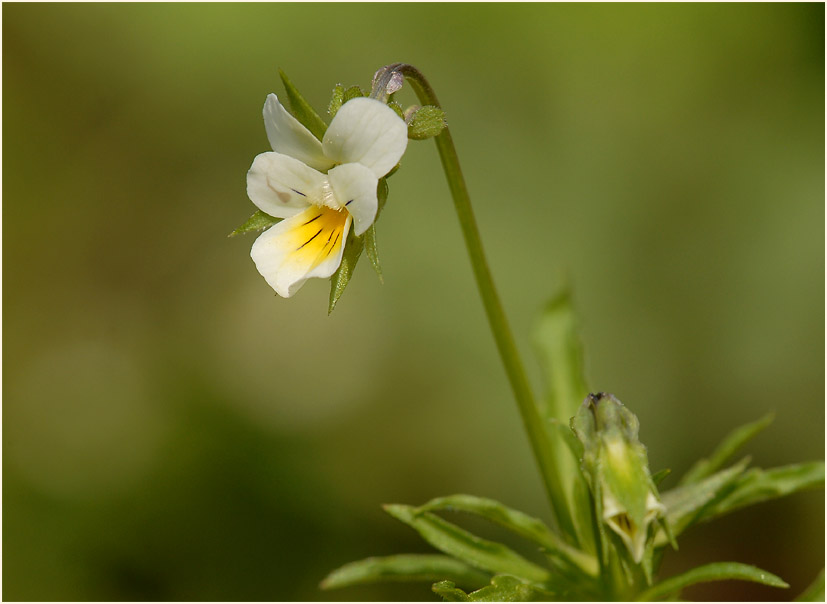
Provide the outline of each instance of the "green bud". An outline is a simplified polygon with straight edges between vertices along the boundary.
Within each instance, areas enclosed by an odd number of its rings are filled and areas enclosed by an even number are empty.
[[[412,111],[410,107],[405,113],[406,121],[408,124],[408,138],[415,140],[422,140],[439,135],[446,126],[445,112],[440,108],[435,106],[429,105],[417,108]]]
[[[641,563],[648,542],[654,538],[653,522],[664,515],[665,509],[660,502],[649,471],[646,449],[638,439],[639,422],[636,416],[611,395],[601,393],[588,396],[572,420],[572,428],[584,447],[582,464],[597,502],[601,521],[619,536],[636,563]]]

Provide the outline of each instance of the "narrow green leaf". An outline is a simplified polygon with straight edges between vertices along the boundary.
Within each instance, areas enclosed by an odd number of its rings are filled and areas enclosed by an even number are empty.
[[[572,458],[578,465],[583,456],[584,452],[583,444],[576,436],[568,422],[562,422],[554,417],[549,420],[549,427],[552,433],[551,438],[559,438],[566,446],[571,454]]]
[[[250,218],[228,235],[228,237],[231,237],[252,232],[257,232],[267,228],[281,221],[283,219],[273,217],[259,210],[257,210]]]
[[[652,475],[652,480],[655,486],[659,486],[662,481],[671,473],[671,469],[667,468],[657,472]]]
[[[432,587],[432,591],[441,597],[447,602],[466,602],[470,601],[468,595],[462,590],[456,587],[456,586],[452,581],[444,580],[433,584]]]
[[[677,536],[690,526],[700,520],[702,509],[716,498],[734,485],[749,463],[749,459],[745,459],[735,465],[698,482],[676,487],[661,494],[661,501],[666,508],[666,518],[674,536]],[[666,535],[662,533],[658,537],[658,545],[666,544]]]
[[[387,505],[383,508],[392,516],[413,528],[432,546],[443,552],[489,572],[511,574],[528,580],[541,582],[549,579],[550,575],[547,570],[527,560],[504,545],[477,537],[455,525],[429,512],[419,513],[412,506],[398,505]]]
[[[804,592],[795,599],[795,601],[802,602],[825,602],[825,577],[824,568],[816,578]]]
[[[568,545],[543,522],[522,512],[508,507],[494,500],[470,495],[458,494],[451,496],[436,498],[416,509],[416,513],[439,511],[456,511],[474,514],[500,525],[536,543],[557,557],[561,557],[572,566],[587,574],[594,576],[598,571],[598,563],[594,557]]]
[[[381,267],[379,261],[375,225],[386,202],[389,190],[386,179],[381,177],[377,185],[377,195],[378,205],[376,218],[373,223],[364,234],[365,246],[365,251],[379,279],[380,283],[384,283]]]
[[[379,261],[376,239],[376,233],[375,224],[372,224],[364,234],[364,239],[365,251],[379,279],[380,283],[384,283],[381,267]]]
[[[534,329],[533,340],[544,371],[547,393],[541,410],[547,422],[556,421],[567,426],[589,392],[583,374],[582,348],[580,343],[569,289],[565,289],[547,304]],[[580,469],[582,446],[579,454],[572,458],[565,449],[571,446],[569,435],[564,433],[563,438],[555,438],[556,434],[552,433],[550,438],[555,455],[555,463],[563,491],[561,499],[553,501],[554,510],[560,526],[572,525],[574,542],[582,547],[590,547],[594,537],[591,527],[590,511],[578,508],[575,504],[574,493],[579,482],[586,483]]]
[[[299,92],[289,79],[283,70],[279,69],[279,73],[287,94],[292,114],[301,123],[318,139],[321,141],[328,126],[325,122]]]
[[[742,580],[756,582],[773,587],[788,588],[788,584],[774,574],[746,564],[731,562],[724,562],[705,565],[664,581],[643,592],[638,599],[642,601],[650,601],[663,600],[689,586],[697,583],[726,580]]]
[[[385,581],[436,581],[442,579],[447,579],[469,587],[475,587],[486,584],[491,576],[452,557],[435,554],[404,554],[385,557],[373,557],[347,564],[331,572],[320,584],[322,589],[335,589],[353,585]]]
[[[537,324],[534,333],[534,343],[541,359],[548,389],[547,417],[568,423],[569,419],[577,413],[579,407],[589,392],[583,373],[583,355],[571,298],[571,293],[567,288],[548,303]]]
[[[332,312],[350,280],[356,265],[367,243],[371,244],[373,249],[368,249],[368,254],[375,269],[379,274],[381,282],[381,269],[378,265],[378,254],[376,248],[375,233],[372,235],[373,239],[369,242],[367,233],[357,237],[351,228],[346,241],[342,262],[336,272],[331,276],[331,285],[328,314]],[[385,178],[379,178],[377,185],[377,199],[378,203],[376,221],[384,206],[387,199],[389,189]]]
[[[389,191],[389,187],[387,183],[386,177],[382,177],[384,178],[380,178],[377,184],[377,202],[378,200],[377,214],[376,218],[374,222],[377,220],[383,209],[386,203],[388,197]]]
[[[719,469],[742,447],[773,422],[774,414],[770,413],[756,421],[737,428],[728,434],[708,458],[699,460],[690,469],[681,479],[680,484],[689,484],[705,478]]]
[[[723,499],[715,503],[704,517],[710,517],[719,516],[725,513],[747,506],[788,495],[802,490],[819,487],[824,488],[824,462],[810,462],[781,467],[768,470],[753,469],[741,476],[732,491],[727,494]]]

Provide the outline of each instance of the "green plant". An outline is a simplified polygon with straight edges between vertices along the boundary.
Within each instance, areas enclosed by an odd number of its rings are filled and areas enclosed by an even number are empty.
[[[582,373],[582,355],[569,291],[561,293],[544,311],[535,331],[535,345],[545,368],[547,392],[540,404],[535,400],[489,270],[459,162],[440,104],[428,81],[412,65],[392,64],[377,71],[369,96],[357,87],[336,86],[329,108],[330,115],[356,115],[355,99],[365,111],[352,122],[367,126],[370,150],[360,156],[364,133],[342,118],[335,122],[336,137],[282,72],[293,117],[282,117],[267,132],[299,132],[271,142],[274,147],[293,151],[293,158],[274,152],[276,168],[263,168],[258,157],[248,177],[248,193],[260,209],[233,235],[282,225],[262,235],[280,246],[269,256],[256,259],[260,271],[279,294],[290,296],[308,277],[331,277],[330,312],[341,296],[363,250],[380,276],[374,223],[387,199],[389,179],[409,140],[435,139],[457,213],[483,304],[551,505],[552,526],[495,501],[463,494],[437,498],[419,506],[387,505],[385,511],[410,527],[441,554],[388,556],[350,563],[332,572],[321,584],[328,589],[381,580],[433,581],[433,591],[447,601],[602,600],[659,600],[680,598],[681,590],[695,583],[728,579],[752,581],[775,587],[789,587],[781,578],[756,567],[735,562],[716,562],[661,580],[657,572],[666,548],[677,549],[677,538],[690,527],[741,508],[824,484],[824,462],[810,462],[765,470],[749,467],[748,457],[731,463],[737,452],[772,421],[771,415],[732,431],[708,457],[698,461],[673,488],[661,492],[658,487],[670,471],[650,472],[646,449],[638,438],[638,418],[610,393],[593,393]],[[508,529],[541,551],[543,563],[530,560],[505,545],[480,538],[442,517],[446,511],[475,515]],[[332,249],[321,245],[311,258],[303,249],[327,230],[303,227],[330,214],[330,241],[338,233]],[[393,99],[407,80],[423,105],[404,109]],[[361,186],[342,181],[343,168],[361,163]],[[824,599],[823,573],[801,598]],[[270,207],[285,213],[277,218],[262,210]],[[379,145],[384,128],[396,132]],[[371,212],[346,207],[354,200]],[[306,153],[289,137],[301,137]],[[350,151],[337,158],[337,146]],[[339,243],[337,259],[331,251]],[[282,110],[271,103],[270,112]]]

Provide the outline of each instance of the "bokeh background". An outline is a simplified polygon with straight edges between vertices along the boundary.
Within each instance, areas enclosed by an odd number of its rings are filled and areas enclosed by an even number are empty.
[[[427,75],[447,110],[495,277],[536,386],[541,382],[529,339],[539,309],[567,280],[573,284],[592,389],[613,392],[639,415],[653,470],[669,467],[678,475],[733,427],[774,409],[777,421],[749,447],[758,466],[824,458],[824,8],[823,4],[652,5],[344,4],[4,4],[3,17],[3,597],[8,600],[227,600],[432,599],[428,585],[387,585],[321,593],[316,584],[331,568],[363,556],[429,550],[413,532],[383,514],[381,502],[421,503],[434,496],[462,491],[487,496],[547,519],[547,503],[478,299],[433,142],[411,143],[378,227],[385,285],[364,260],[335,312],[327,317],[327,283],[316,279],[290,301],[275,297],[248,258],[252,238],[226,238],[255,209],[245,195],[245,173],[255,155],[268,149],[260,112],[267,92],[282,92],[276,69],[281,66],[315,107],[324,110],[335,83],[368,85],[374,70],[393,61],[411,62]],[[794,597],[824,565],[824,493],[809,491],[690,531],[665,561],[664,574],[713,560],[740,560],[772,570],[793,584],[790,592],[734,583],[700,587],[687,594],[699,599]]]

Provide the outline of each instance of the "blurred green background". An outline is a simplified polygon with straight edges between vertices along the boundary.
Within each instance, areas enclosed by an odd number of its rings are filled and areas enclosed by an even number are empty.
[[[255,210],[245,193],[245,174],[256,153],[269,150],[260,114],[267,92],[281,93],[279,66],[321,111],[335,83],[368,85],[374,70],[395,60],[413,63],[428,76],[448,113],[495,278],[536,384],[541,385],[529,338],[538,311],[568,278],[574,287],[592,389],[613,392],[639,415],[653,470],[669,467],[678,475],[733,427],[775,409],[777,422],[749,447],[757,464],[767,466],[824,458],[824,6],[820,4],[655,5],[291,4],[3,4],[3,587],[6,600],[227,600],[432,599],[428,585],[388,585],[325,593],[316,588],[327,570],[367,555],[429,550],[413,532],[383,514],[381,502],[421,503],[433,496],[469,491],[548,518],[543,490],[476,294],[457,223],[432,142],[411,142],[379,225],[384,287],[364,260],[332,317],[326,316],[327,282],[315,280],[289,301],[275,297],[248,257],[253,238],[225,237]],[[678,554],[667,553],[664,574],[707,561],[737,560],[765,567],[793,584],[790,593],[734,583],[698,587],[687,595],[701,599],[793,597],[824,564],[824,495],[814,491],[736,514],[686,534]]]

